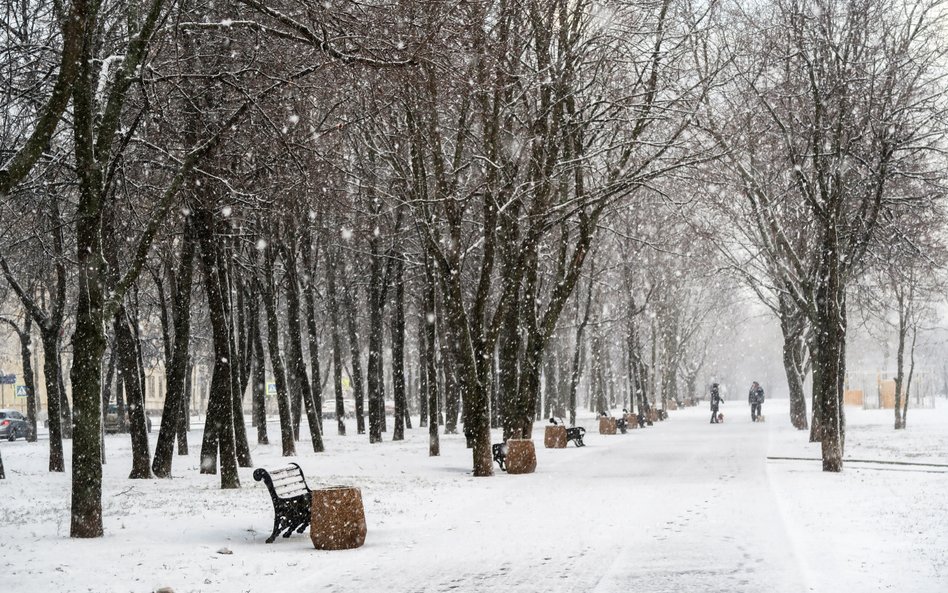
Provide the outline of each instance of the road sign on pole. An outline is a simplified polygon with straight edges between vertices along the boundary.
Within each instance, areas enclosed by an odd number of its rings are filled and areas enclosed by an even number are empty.
[[[29,389],[24,385],[15,385],[15,398],[25,398],[29,397]]]

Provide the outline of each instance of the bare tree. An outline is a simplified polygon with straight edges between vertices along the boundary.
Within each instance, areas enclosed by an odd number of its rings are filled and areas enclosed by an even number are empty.
[[[932,115],[942,110],[939,102],[928,101],[938,87],[939,34],[943,17],[933,2],[893,0],[814,1],[777,0],[749,13],[734,5],[725,12],[731,21],[727,42],[734,50],[733,73],[721,94],[708,100],[708,121],[719,121],[735,107],[740,115],[754,110],[753,124],[737,131],[713,123],[709,132],[724,149],[735,175],[750,188],[749,196],[776,240],[766,251],[778,262],[788,258],[790,265],[782,266],[788,294],[807,315],[813,329],[814,393],[819,412],[824,471],[841,471],[845,429],[841,400],[845,363],[847,289],[881,228],[903,199],[892,187],[893,181],[908,175],[926,176],[935,164],[927,159],[940,132],[932,127]],[[751,165],[747,137],[770,138],[772,166],[786,172],[779,194]],[[797,252],[792,238],[799,230],[782,226],[780,212],[790,207],[812,218],[814,239],[807,252]],[[727,117],[727,121],[745,123],[745,117]]]

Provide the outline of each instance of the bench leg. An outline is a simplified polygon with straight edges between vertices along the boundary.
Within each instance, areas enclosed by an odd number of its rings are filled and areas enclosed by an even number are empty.
[[[280,524],[279,517],[275,515],[273,530],[270,536],[266,541],[267,544],[273,543],[280,531]]]

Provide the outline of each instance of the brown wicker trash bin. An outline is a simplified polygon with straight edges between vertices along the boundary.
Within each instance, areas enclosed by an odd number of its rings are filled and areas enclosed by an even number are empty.
[[[367,531],[360,488],[343,486],[334,486],[312,490],[312,503],[311,538],[315,548],[325,550],[339,550],[356,548],[363,545]]]
[[[624,415],[624,418],[626,422],[628,429],[635,429],[639,428],[638,422],[637,415],[629,413]]]
[[[533,441],[529,439],[508,439],[507,446],[506,466],[508,474],[520,474],[533,473],[537,465],[537,461],[535,447]]]
[[[567,431],[565,426],[558,425],[545,426],[544,443],[545,448],[565,448],[567,445]]]
[[[599,417],[599,433],[606,435],[615,435],[617,431],[617,423],[615,417]]]

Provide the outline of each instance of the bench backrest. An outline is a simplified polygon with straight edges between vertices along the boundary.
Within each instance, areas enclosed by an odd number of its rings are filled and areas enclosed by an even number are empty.
[[[288,499],[307,494],[310,490],[307,485],[302,470],[298,464],[292,463],[286,467],[271,471],[260,468],[255,470],[253,476],[256,481],[264,481],[273,499]]]

